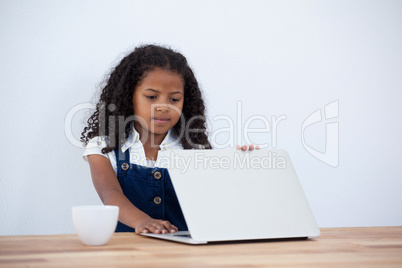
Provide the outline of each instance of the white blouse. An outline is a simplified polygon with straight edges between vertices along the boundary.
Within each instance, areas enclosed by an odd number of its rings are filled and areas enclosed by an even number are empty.
[[[130,162],[134,164],[152,168],[153,167],[163,167],[160,162],[159,151],[157,161],[148,160],[146,157],[143,145],[139,138],[139,133],[133,128],[127,140],[123,145],[121,149],[122,153],[129,149],[130,151]],[[83,159],[88,162],[87,156],[94,154],[102,155],[109,159],[115,172],[117,173],[116,156],[114,150],[104,155],[101,151],[108,143],[108,137],[104,136],[100,136],[91,139],[88,143],[85,151],[83,155]],[[160,150],[174,150],[183,149],[179,139],[173,136],[170,129],[166,136],[160,145]]]

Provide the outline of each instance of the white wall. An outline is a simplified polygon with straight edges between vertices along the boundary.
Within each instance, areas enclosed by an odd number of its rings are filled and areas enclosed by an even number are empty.
[[[69,233],[74,232],[71,221],[71,206],[100,203],[92,185],[88,165],[81,159],[82,149],[74,147],[65,136],[64,120],[71,107],[91,100],[98,85],[108,71],[127,51],[142,43],[168,44],[186,55],[199,80],[206,97],[212,133],[229,125],[221,120],[213,121],[217,115],[229,115],[237,127],[238,101],[241,101],[243,125],[252,115],[260,115],[271,120],[271,116],[286,115],[287,119],[279,122],[277,132],[277,147],[289,151],[319,225],[323,227],[334,226],[359,226],[402,225],[402,142],[400,138],[402,127],[401,85],[402,81],[402,1],[395,1],[94,1],[0,1],[0,117],[1,121],[0,188],[0,235]],[[339,124],[339,165],[333,168],[309,154],[301,142],[302,123],[314,112],[335,101],[339,103],[339,117],[328,121]],[[325,120],[305,129],[305,143],[318,150],[325,151]],[[254,143],[271,143],[271,133],[251,134]],[[81,120],[85,114],[81,112],[74,116],[72,126],[77,138],[82,126]],[[226,132],[216,136],[216,143],[225,143],[229,137]],[[263,127],[262,121],[254,121],[251,127]],[[236,134],[232,143],[240,142]],[[334,144],[336,136],[326,142]]]

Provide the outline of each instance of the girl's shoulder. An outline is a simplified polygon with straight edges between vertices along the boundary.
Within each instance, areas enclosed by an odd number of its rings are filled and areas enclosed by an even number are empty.
[[[102,147],[103,148],[107,146],[108,146],[109,142],[109,138],[106,136],[97,136],[89,140],[85,148],[87,149],[90,148]]]
[[[102,150],[103,149],[109,145],[109,141],[108,137],[102,136],[98,136],[89,140],[85,148],[85,151],[83,155],[84,160],[87,161],[87,156],[93,154],[103,155],[104,156],[109,159],[113,158],[114,154],[114,150],[106,154],[103,153]]]

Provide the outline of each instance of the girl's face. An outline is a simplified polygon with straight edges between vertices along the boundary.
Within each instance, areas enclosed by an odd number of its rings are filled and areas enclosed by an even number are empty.
[[[155,68],[154,70],[149,72],[136,87],[133,94],[133,99],[134,115],[136,116],[135,127],[137,131],[143,137],[142,135],[161,135],[165,136],[169,129],[171,129],[179,121],[182,110],[184,99],[184,82],[182,78],[179,74],[161,69],[162,68]]]

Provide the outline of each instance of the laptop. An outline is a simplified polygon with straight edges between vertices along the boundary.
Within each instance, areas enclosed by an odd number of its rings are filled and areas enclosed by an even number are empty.
[[[319,236],[320,232],[308,203],[289,156],[285,150],[271,150],[265,149],[248,151],[226,150],[173,150],[161,151],[157,160],[161,166],[168,168],[170,176],[188,227],[188,231],[180,231],[175,233],[161,234],[146,233],[141,235],[191,244],[205,244],[213,242],[272,239],[297,238],[314,238]]]

